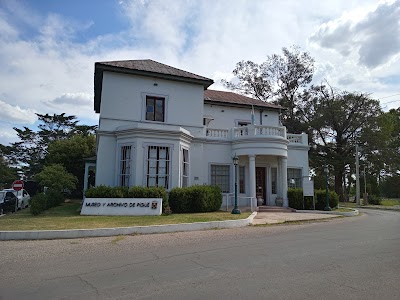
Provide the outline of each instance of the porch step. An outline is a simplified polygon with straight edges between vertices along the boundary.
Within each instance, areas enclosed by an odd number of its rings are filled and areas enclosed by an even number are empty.
[[[257,206],[258,212],[285,212],[289,213],[292,212],[296,212],[296,209],[291,208],[287,207],[272,206],[268,206],[262,205],[263,206]]]

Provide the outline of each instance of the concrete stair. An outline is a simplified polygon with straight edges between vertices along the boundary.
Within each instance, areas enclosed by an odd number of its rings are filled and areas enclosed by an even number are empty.
[[[296,210],[292,208],[283,207],[275,206],[268,206],[262,205],[257,207],[258,212],[285,212],[287,213],[296,212]]]

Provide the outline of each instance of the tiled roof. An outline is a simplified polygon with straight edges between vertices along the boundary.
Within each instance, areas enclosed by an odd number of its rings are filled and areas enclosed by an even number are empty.
[[[99,62],[95,63],[98,65],[102,65],[132,70],[148,72],[157,74],[161,74],[174,76],[192,79],[205,81],[209,81],[213,82],[213,80],[196,74],[179,69],[148,59],[144,60],[133,60],[117,61]]]
[[[252,105],[260,107],[265,107],[275,109],[279,109],[283,107],[263,101],[255,99],[245,96],[231,92],[212,90],[204,90],[204,101],[220,102],[225,103],[236,104],[250,106]]]

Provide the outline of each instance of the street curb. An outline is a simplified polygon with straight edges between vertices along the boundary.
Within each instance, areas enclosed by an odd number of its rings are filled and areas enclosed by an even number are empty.
[[[296,210],[296,212],[301,213],[308,213],[325,214],[329,214],[347,216],[347,217],[359,215],[359,211],[357,209],[351,208],[347,208],[352,210],[352,212],[344,212],[326,211],[306,210]]]
[[[361,206],[358,208],[364,209],[368,209],[383,210],[396,211],[400,212],[400,208],[393,208],[389,206],[390,207],[383,207],[385,206],[381,207],[367,206]]]
[[[25,231],[0,231],[0,240],[38,240],[61,239],[66,239],[92,237],[102,237],[122,235],[147,234],[176,232],[205,230],[210,229],[219,229],[243,227],[249,226],[257,213],[253,212],[248,218],[239,220],[216,221],[206,222],[187,223],[163,225],[141,226],[128,227],[110,228],[88,229],[62,230],[47,230]]]

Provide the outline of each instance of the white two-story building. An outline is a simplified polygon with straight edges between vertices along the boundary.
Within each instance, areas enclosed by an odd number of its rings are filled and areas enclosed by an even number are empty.
[[[275,205],[275,197],[282,197],[284,201],[283,205],[288,207],[287,194],[288,187],[301,187],[303,177],[308,176],[308,141],[306,133],[298,135],[287,133],[285,127],[281,126],[279,117],[282,107],[233,93],[207,89],[213,84],[213,80],[151,60],[132,60],[128,61],[97,62],[95,66],[95,90],[94,107],[96,112],[100,114],[97,138],[96,185],[125,186],[161,186],[167,189],[205,184],[218,185],[225,194],[223,208],[232,205],[235,177],[235,169],[232,158],[236,155],[240,158],[236,171],[240,206],[254,205],[256,197],[262,198],[265,205]]]

